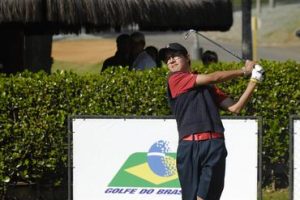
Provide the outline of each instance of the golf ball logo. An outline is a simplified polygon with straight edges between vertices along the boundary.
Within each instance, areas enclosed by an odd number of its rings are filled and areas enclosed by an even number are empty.
[[[159,176],[166,177],[174,175],[176,172],[176,160],[172,157],[171,157],[166,154],[170,151],[169,144],[167,141],[160,140],[152,145],[149,150],[147,156],[147,162],[150,168],[155,174]]]

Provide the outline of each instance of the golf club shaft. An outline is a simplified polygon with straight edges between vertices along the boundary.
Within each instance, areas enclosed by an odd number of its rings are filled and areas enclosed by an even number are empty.
[[[185,35],[185,39],[187,39],[192,32],[193,32],[199,35],[204,38],[210,42],[214,44],[228,53],[235,57],[241,61],[245,61],[244,59],[232,52],[227,49],[221,45],[212,40],[204,35],[200,33],[199,32],[192,29],[188,31]]]

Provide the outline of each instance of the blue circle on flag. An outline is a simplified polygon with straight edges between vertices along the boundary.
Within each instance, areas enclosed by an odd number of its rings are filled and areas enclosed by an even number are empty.
[[[174,175],[176,172],[176,162],[174,158],[167,155],[170,149],[167,141],[160,140],[152,145],[149,150],[147,156],[147,162],[150,168],[155,174],[159,176],[166,177]]]

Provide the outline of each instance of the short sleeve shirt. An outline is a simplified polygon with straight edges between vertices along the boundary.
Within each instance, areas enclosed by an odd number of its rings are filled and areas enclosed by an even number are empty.
[[[145,51],[144,51],[140,53],[134,61],[132,65],[132,68],[138,70],[142,70],[154,68],[157,64],[156,63],[149,54]]]
[[[171,74],[168,80],[168,83],[170,90],[172,98],[175,98],[181,94],[182,94],[194,88],[195,86],[197,75],[196,73],[184,72],[178,72]],[[220,89],[214,85],[212,85],[214,94],[215,98],[216,96],[215,102],[216,100],[217,105],[220,105],[223,100],[225,100],[228,96]]]

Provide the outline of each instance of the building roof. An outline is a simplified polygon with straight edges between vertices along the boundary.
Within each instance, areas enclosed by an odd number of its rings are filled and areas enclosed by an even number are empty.
[[[155,31],[164,30],[181,30],[194,29],[203,31],[214,30],[225,31],[229,29],[233,23],[232,10],[232,4],[230,0],[0,0],[0,26],[5,27],[15,27],[24,26],[29,31],[51,32],[55,33],[62,32],[79,32],[83,28],[89,31],[100,31],[115,27],[124,27],[129,25],[138,24],[141,30],[151,30]]]

